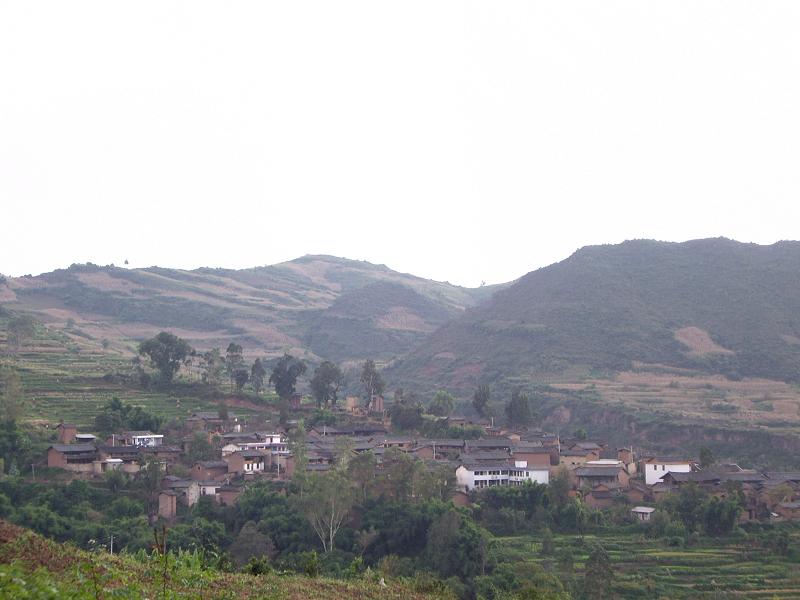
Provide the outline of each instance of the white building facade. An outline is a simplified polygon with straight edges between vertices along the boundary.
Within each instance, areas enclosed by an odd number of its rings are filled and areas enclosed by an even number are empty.
[[[467,492],[473,489],[481,489],[486,487],[516,485],[522,485],[526,482],[549,484],[549,468],[541,466],[528,466],[527,461],[515,461],[507,463],[489,463],[485,464],[475,463],[467,465],[463,464],[456,469],[457,486],[459,490]]]

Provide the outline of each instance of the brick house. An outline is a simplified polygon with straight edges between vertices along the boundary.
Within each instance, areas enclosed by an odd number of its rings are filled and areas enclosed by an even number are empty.
[[[196,481],[202,481],[219,480],[225,478],[228,474],[228,463],[224,461],[198,461],[192,466],[191,473],[191,478]]]
[[[89,444],[54,444],[48,448],[47,455],[47,466],[77,472],[91,473],[95,469],[94,463],[98,458],[97,448],[93,445]]]

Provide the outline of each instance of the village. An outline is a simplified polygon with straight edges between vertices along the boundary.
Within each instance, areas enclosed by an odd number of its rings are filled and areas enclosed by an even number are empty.
[[[388,456],[402,454],[427,469],[447,473],[450,499],[457,507],[473,504],[482,489],[497,486],[521,486],[527,483],[548,485],[555,476],[567,477],[571,489],[569,493],[590,508],[601,510],[625,504],[634,521],[648,522],[665,496],[693,484],[712,496],[723,500],[735,494],[744,499],[738,522],[800,520],[800,472],[761,472],[729,464],[704,464],[688,456],[657,456],[629,447],[612,447],[602,440],[592,440],[586,435],[570,438],[533,428],[505,428],[457,416],[446,417],[448,427],[482,429],[478,439],[428,439],[394,432],[383,405],[383,397],[376,397],[363,408],[356,397],[347,397],[336,426],[317,424],[306,431],[302,421],[294,420],[269,428],[250,426],[248,419],[226,411],[195,412],[185,419],[181,430],[166,435],[145,431],[120,431],[103,440],[63,421],[57,427],[58,442],[47,448],[47,466],[68,471],[75,477],[92,479],[117,470],[133,476],[145,469],[158,468],[162,474],[156,512],[150,518],[171,521],[179,516],[180,506],[191,507],[206,495],[221,505],[232,506],[248,486],[257,481],[288,482],[300,468],[309,473],[326,473],[344,459],[368,452],[374,457],[374,477],[380,473]],[[213,449],[213,459],[190,461],[191,445],[205,439]],[[291,407],[302,413],[302,398],[296,396]]]

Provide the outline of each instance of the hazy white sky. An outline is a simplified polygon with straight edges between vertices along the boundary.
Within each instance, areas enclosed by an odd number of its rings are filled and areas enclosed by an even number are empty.
[[[408,1],[234,2],[41,2],[0,0],[0,272],[13,275],[41,272],[79,262],[185,267],[210,266],[243,267],[274,263],[309,253],[326,253],[385,264],[398,270],[466,285],[504,281],[563,258],[580,246],[646,237],[678,241],[719,235],[761,243],[800,237],[800,1],[463,2]]]

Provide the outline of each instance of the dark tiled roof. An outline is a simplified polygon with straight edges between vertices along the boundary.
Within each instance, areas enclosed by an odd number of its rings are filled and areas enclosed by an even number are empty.
[[[204,468],[227,468],[228,464],[224,461],[200,461],[195,464],[198,464]]]
[[[94,452],[98,449],[92,444],[53,444],[51,447],[57,451],[63,453],[67,454],[72,453],[79,453]]]

